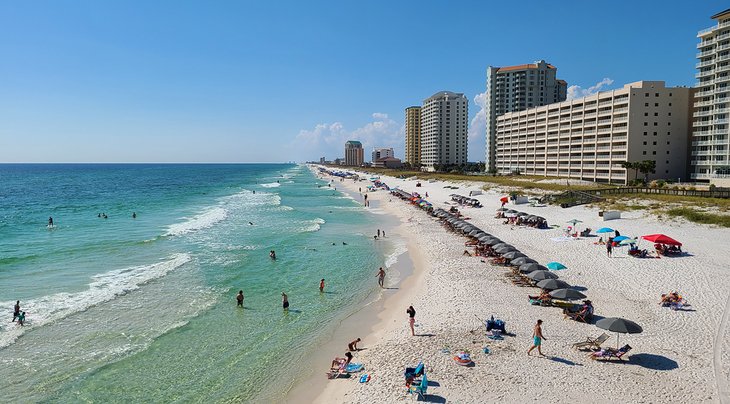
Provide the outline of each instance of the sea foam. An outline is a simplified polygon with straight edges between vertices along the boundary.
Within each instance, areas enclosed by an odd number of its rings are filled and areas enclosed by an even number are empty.
[[[177,236],[213,226],[215,224],[223,220],[227,217],[227,211],[222,207],[218,206],[209,209],[183,222],[170,225],[164,235],[167,236]]]
[[[138,289],[146,283],[164,276],[171,271],[178,268],[191,260],[191,255],[183,253],[173,255],[169,260],[153,264],[132,267],[115,270],[93,276],[87,290],[75,293],[58,293],[22,302],[22,310],[27,313],[26,324],[23,328],[14,323],[0,323],[0,348],[10,345],[27,330],[63,319],[73,314],[84,311],[93,306],[112,300],[117,297]],[[12,307],[15,302],[0,302],[0,307]]]

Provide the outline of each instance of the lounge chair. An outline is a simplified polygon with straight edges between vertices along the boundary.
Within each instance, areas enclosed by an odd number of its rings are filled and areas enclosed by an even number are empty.
[[[425,373],[423,373],[420,383],[417,385],[411,385],[409,389],[410,394],[416,393],[418,400],[422,398],[425,400],[426,393],[428,388],[428,382],[427,377]]]
[[[628,344],[618,349],[610,348],[605,348],[590,354],[590,358],[593,360],[609,360],[615,358],[622,360],[622,356],[623,356],[633,348]]]
[[[610,337],[607,333],[602,333],[599,337],[595,338],[587,337],[585,341],[578,342],[573,344],[573,348],[576,349],[586,348],[591,349],[597,349],[595,350],[601,349],[601,345],[607,341]]]
[[[336,379],[343,375],[349,375],[349,372],[347,372],[347,365],[345,361],[343,360],[342,362],[341,360],[339,366],[335,367],[332,367],[329,372],[326,373],[327,378],[330,379]]]
[[[425,367],[422,361],[414,368],[406,367],[404,374],[404,376],[408,385],[416,378],[424,374],[425,372]]]

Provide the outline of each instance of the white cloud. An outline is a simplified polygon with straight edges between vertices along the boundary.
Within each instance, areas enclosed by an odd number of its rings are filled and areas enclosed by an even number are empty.
[[[567,90],[567,100],[570,100],[584,97],[595,94],[600,91],[605,90],[605,87],[610,86],[615,81],[609,78],[605,78],[600,81],[594,85],[586,89],[576,85],[569,86]]]
[[[475,115],[470,122],[468,133],[469,140],[477,139],[480,137],[486,137],[486,115],[487,93],[485,92],[474,95],[473,102],[479,107],[479,111]]]
[[[363,126],[350,131],[340,122],[318,124],[312,129],[302,129],[290,145],[296,154],[299,160],[315,160],[322,156],[331,159],[344,156],[344,143],[348,140],[357,140],[361,142],[365,150],[365,160],[369,162],[372,149],[376,147],[393,147],[396,157],[403,158],[404,148],[404,137],[405,129],[404,125],[389,118],[388,114],[375,112],[371,116],[373,120]]]

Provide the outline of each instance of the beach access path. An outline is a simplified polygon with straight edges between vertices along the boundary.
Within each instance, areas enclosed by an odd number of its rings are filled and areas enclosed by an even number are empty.
[[[567,209],[510,204],[506,207],[545,217],[555,228],[544,230],[506,225],[494,217],[502,193],[494,189],[476,197],[484,208],[459,208],[471,223],[512,245],[541,264],[557,260],[569,268],[558,272],[559,278],[581,289],[595,305],[597,317],[624,317],[642,325],[642,334],[620,335],[621,345],[630,344],[633,348],[625,362],[604,363],[588,359],[588,353],[571,349],[572,344],[603,333],[598,327],[565,319],[560,309],[529,305],[527,297],[539,289],[514,286],[504,275],[507,269],[490,265],[481,258],[462,255],[466,238],[450,232],[433,217],[382,190],[367,194],[380,208],[401,220],[411,256],[419,256],[414,273],[394,295],[392,303],[385,305],[372,334],[363,337],[368,349],[357,353],[355,361],[363,363],[372,380],[361,385],[356,378],[331,380],[315,402],[363,403],[400,401],[407,395],[403,375],[404,368],[424,361],[430,382],[427,402],[485,402],[504,399],[508,402],[657,402],[678,400],[697,402],[727,402],[727,387],[730,370],[730,329],[728,318],[730,289],[729,230],[681,221],[663,221],[644,211],[623,212],[623,219],[601,222],[596,209],[580,206]],[[681,241],[688,255],[676,258],[638,259],[627,256],[625,248],[616,248],[613,257],[608,257],[604,246],[593,244],[598,238],[563,239],[563,229],[571,219],[582,220],[577,229],[609,226],[631,237],[661,232]],[[421,182],[421,188],[412,180],[380,176],[387,185],[428,195],[435,208],[453,206],[449,194],[468,195],[470,190],[480,190],[480,183]],[[507,322],[507,331],[514,334],[496,342],[486,338],[483,320],[493,315]],[[678,290],[691,304],[688,311],[674,311],[657,305],[661,294]],[[525,354],[531,343],[532,327],[537,319],[543,320],[545,358]],[[451,357],[463,349],[471,353],[474,367],[458,366]],[[405,309],[412,304],[416,310],[416,337],[410,336]],[[347,180],[340,185],[356,189],[366,183]],[[617,346],[616,333],[611,334],[606,346]],[[651,250],[653,244],[643,241],[639,247]]]

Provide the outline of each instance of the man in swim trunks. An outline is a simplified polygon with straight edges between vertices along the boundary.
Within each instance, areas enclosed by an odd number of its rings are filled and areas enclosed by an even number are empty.
[[[288,297],[286,293],[282,292],[282,301],[283,309],[286,311],[288,311],[289,306]]]
[[[348,350],[351,351],[356,351],[358,350],[357,345],[357,343],[361,341],[360,337],[359,339],[358,337],[357,339],[353,341],[348,344]]]
[[[19,299],[14,307],[14,309],[13,318],[11,322],[15,322],[16,318],[20,316],[20,310]]]
[[[539,319],[534,327],[533,336],[533,344],[530,348],[527,353],[528,357],[533,349],[537,348],[538,352],[540,356],[544,356],[541,351],[541,342],[545,339],[542,333],[541,325],[543,321]]]
[[[241,290],[239,290],[239,292],[237,296],[236,295],[237,302],[237,306],[239,307],[243,307],[244,297],[243,291]]]

